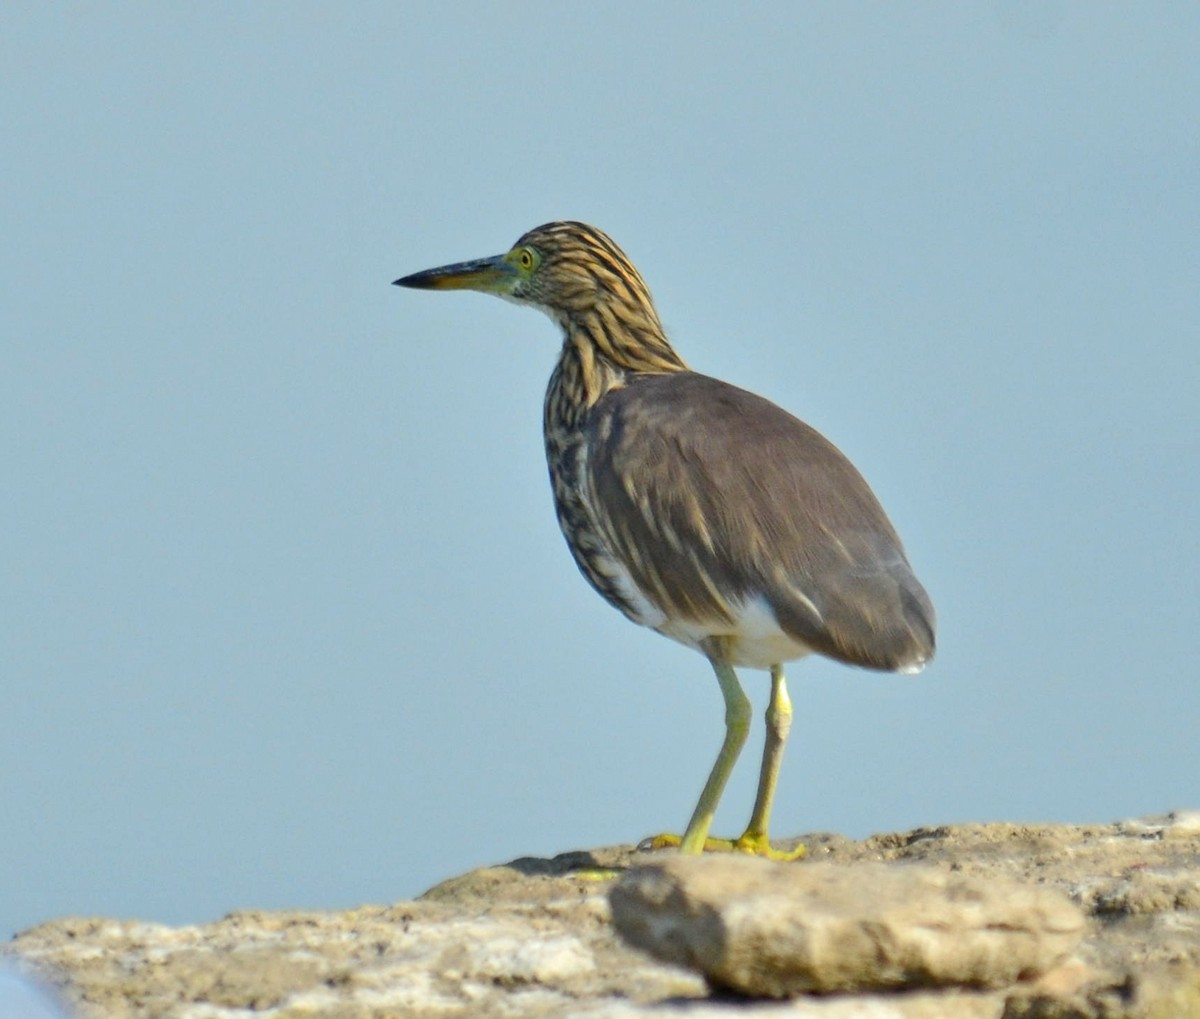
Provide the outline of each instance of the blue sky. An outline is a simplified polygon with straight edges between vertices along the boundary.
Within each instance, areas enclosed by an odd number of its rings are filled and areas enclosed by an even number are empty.
[[[694,367],[766,395],[822,430],[857,463],[885,504],[939,610],[939,659],[920,677],[879,676],[812,659],[789,668],[796,718],[774,814],[778,836],[829,829],[850,835],[963,820],[1100,821],[1198,804],[1200,690],[1192,641],[1200,621],[1200,11],[1184,4],[1061,3],[726,5],[261,5],[16,7],[0,15],[0,108],[5,126],[0,264],[0,705],[4,864],[0,935],[64,913],[199,922],[236,908],[329,907],[402,899],[473,865],[636,839],[684,825],[721,738],[721,698],[706,662],[614,613],[578,577],[555,525],[541,448],[541,399],[559,342],[547,319],[481,296],[398,291],[389,281],[420,268],[503,251],[526,229],[554,218],[586,219],[613,235],[645,275],[673,341]],[[751,806],[762,729],[759,722],[714,827],[736,835]],[[766,674],[744,674],[756,711],[765,705]]]

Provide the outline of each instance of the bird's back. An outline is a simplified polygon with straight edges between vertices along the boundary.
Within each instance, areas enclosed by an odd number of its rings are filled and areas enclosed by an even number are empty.
[[[685,370],[661,374],[629,375],[624,385],[607,391],[579,422],[579,455],[572,471],[586,515],[579,535],[593,547],[573,549],[580,566],[599,591],[637,620],[697,647],[696,635],[763,628],[765,615],[795,647],[790,659],[810,650],[844,662],[874,669],[916,671],[934,654],[935,617],[931,601],[910,568],[899,538],[871,490],[847,458],[820,434],[769,401],[721,381]],[[764,646],[741,655],[741,664],[765,665],[776,652]]]

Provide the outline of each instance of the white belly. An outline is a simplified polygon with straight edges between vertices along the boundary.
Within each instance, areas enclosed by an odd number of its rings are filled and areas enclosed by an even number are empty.
[[[785,632],[779,624],[771,607],[760,597],[754,597],[735,607],[733,622],[714,621],[708,624],[694,621],[666,622],[654,628],[660,633],[704,653],[704,642],[711,638],[724,638],[731,665],[767,669],[774,665],[798,659],[812,653],[812,649]]]
[[[798,659],[812,653],[812,649],[783,630],[769,604],[761,597],[752,597],[733,607],[733,621],[673,620],[642,592],[622,563],[610,556],[598,556],[593,562],[596,569],[614,583],[628,607],[626,613],[631,620],[705,654],[706,641],[712,638],[724,638],[731,665],[768,670],[773,665]]]

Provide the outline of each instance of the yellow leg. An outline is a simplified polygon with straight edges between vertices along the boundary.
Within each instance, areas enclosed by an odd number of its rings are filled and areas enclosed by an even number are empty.
[[[766,716],[766,740],[756,801],[748,827],[741,837],[735,840],[710,838],[708,832],[720,797],[746,738],[750,717],[750,705],[731,666],[715,658],[712,663],[720,683],[726,706],[726,735],[720,751],[684,836],[658,835],[642,844],[651,848],[680,847],[681,852],[695,854],[708,850],[741,851],[780,860],[793,860],[803,857],[806,851],[802,845],[790,851],[777,851],[770,847],[768,833],[769,819],[785,744],[791,727],[792,709],[781,664],[771,668],[772,690]]]
[[[793,713],[782,666],[777,664],[771,667],[771,694],[766,716],[766,738],[757,794],[752,816],[745,832],[734,843],[734,849],[778,859],[798,859],[806,853],[802,845],[789,852],[775,851],[770,846],[768,834],[769,820],[784,749],[790,731]]]
[[[680,844],[681,853],[698,854],[703,851],[716,808],[734,766],[747,737],[751,713],[751,704],[741,687],[733,668],[726,662],[712,658],[712,664],[717,676],[725,703],[725,736],[720,750]]]

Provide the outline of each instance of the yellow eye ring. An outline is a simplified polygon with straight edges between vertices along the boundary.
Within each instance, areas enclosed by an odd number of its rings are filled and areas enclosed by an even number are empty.
[[[518,264],[520,268],[527,271],[532,270],[535,264],[535,257],[532,251],[527,248],[522,248],[518,254]]]

